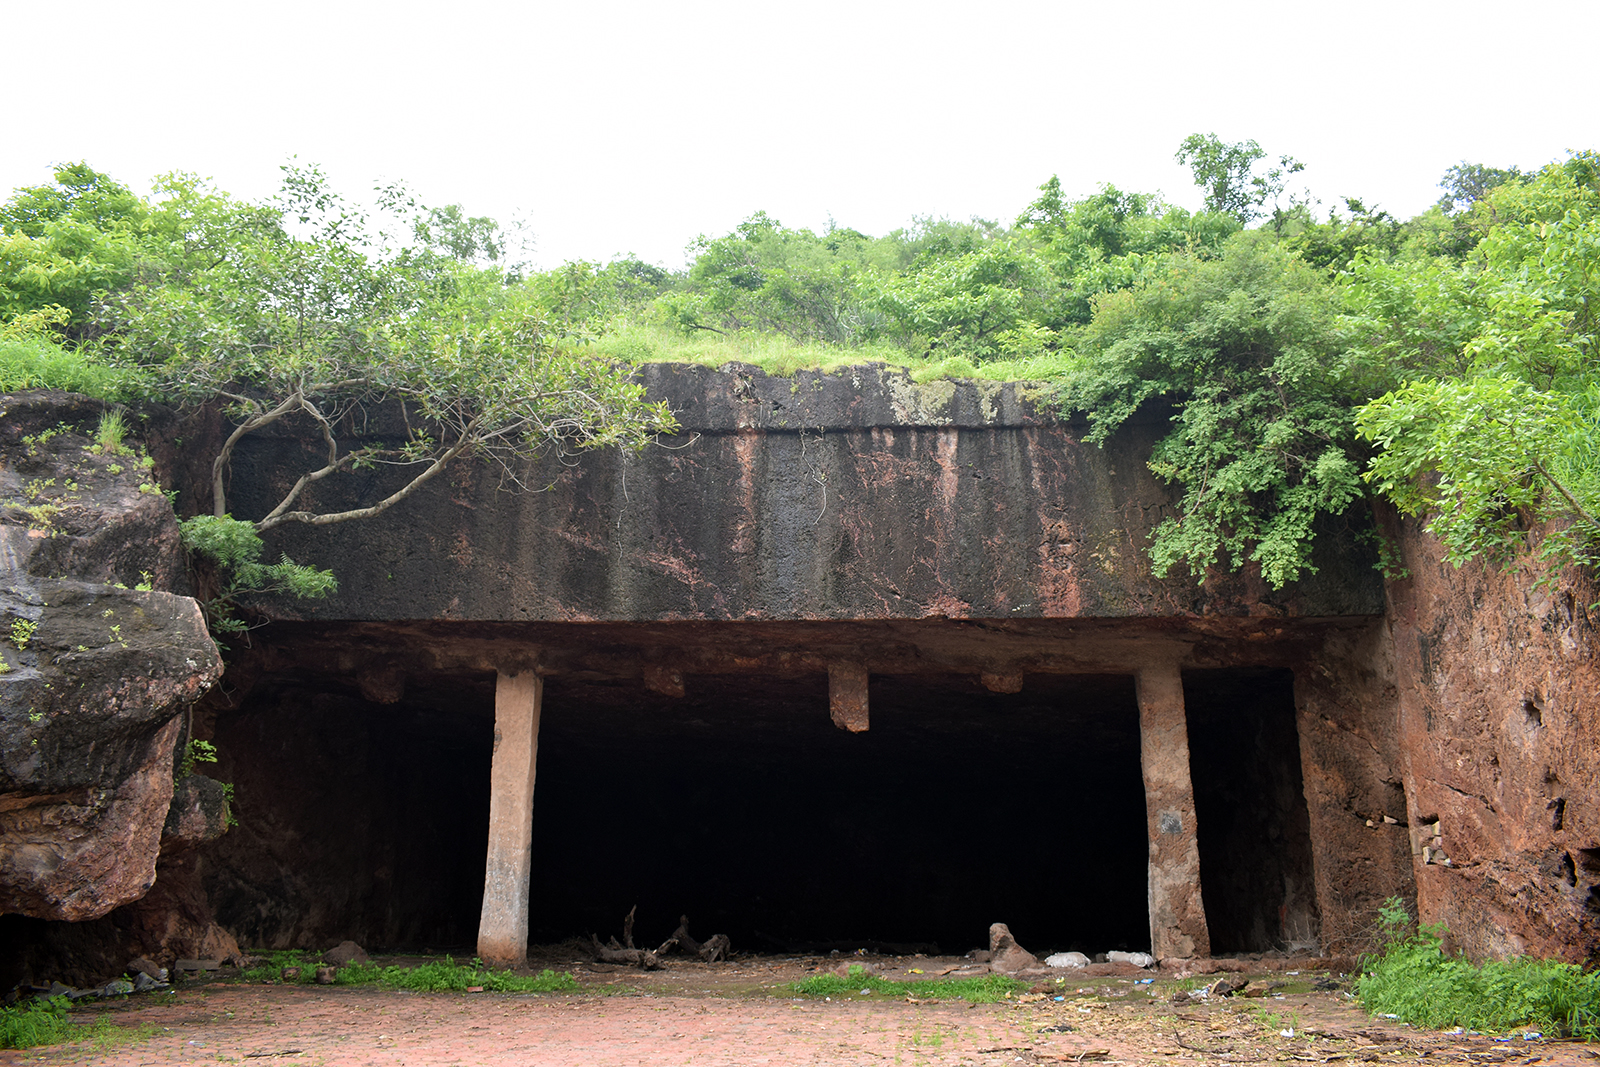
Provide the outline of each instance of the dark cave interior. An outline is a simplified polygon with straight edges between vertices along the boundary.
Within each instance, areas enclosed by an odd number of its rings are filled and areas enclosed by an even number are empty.
[[[791,676],[689,675],[685,698],[662,697],[637,683],[558,676],[545,686],[539,745],[530,936],[536,943],[619,931],[623,915],[637,903],[639,941],[665,938],[685,913],[699,937],[723,931],[743,950],[783,951],[851,945],[913,946],[959,952],[984,944],[989,923],[1004,920],[1029,947],[1088,951],[1146,948],[1144,811],[1133,681],[1125,676],[1029,675],[1020,694],[992,694],[967,675],[873,676],[871,730],[860,734],[840,732],[828,719],[826,675]],[[205,880],[220,921],[249,945],[287,948],[349,937],[379,947],[466,951],[473,945],[482,891],[493,678],[475,676],[412,684],[400,704],[377,705],[345,692],[262,685],[239,709],[218,714],[213,735],[224,760],[216,775],[235,781],[240,824],[207,855]]]
[[[637,941],[658,943],[685,913],[696,936],[725,931],[739,950],[781,952],[864,946],[959,953],[984,944],[990,922],[1007,922],[1021,943],[1037,951],[1147,949],[1145,818],[1134,685],[1130,676],[1029,674],[1019,694],[990,693],[970,674],[872,675],[870,731],[850,735],[830,723],[825,674],[687,676],[681,699],[651,692],[636,680],[572,674],[547,679],[540,724],[529,936],[536,944],[619,932],[623,916],[637,904]],[[208,852],[203,870],[218,920],[251,947],[317,947],[349,937],[375,948],[468,952],[473,947],[482,891],[494,679],[477,675],[414,679],[400,703],[377,705],[338,685],[262,684],[239,708],[217,714],[213,736],[224,760],[216,775],[236,782],[238,826]],[[1290,673],[1234,670],[1185,674],[1205,897],[1216,954],[1274,949],[1313,919],[1308,828],[1300,782]]]
[[[1316,942],[1318,933],[1309,820],[1303,789],[1291,671],[1235,669],[1184,672],[1184,685],[1201,865],[1202,892],[1214,955],[1269,951],[1294,942]]]

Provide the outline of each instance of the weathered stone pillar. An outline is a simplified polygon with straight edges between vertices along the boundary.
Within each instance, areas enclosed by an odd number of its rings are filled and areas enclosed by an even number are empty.
[[[1185,705],[1180,671],[1176,663],[1168,662],[1139,669],[1136,676],[1149,847],[1148,893],[1152,954],[1158,958],[1206,957],[1210,954],[1209,934],[1202,899],[1193,785],[1191,779]]]
[[[538,732],[542,695],[542,680],[532,669],[513,674],[501,673],[497,677],[486,878],[477,948],[478,957],[502,966],[524,963],[527,952],[532,820]]]
[[[845,661],[836,661],[829,664],[829,683],[830,715],[835,725],[850,732],[863,732],[869,728],[869,706],[868,687],[869,673],[864,663]]]

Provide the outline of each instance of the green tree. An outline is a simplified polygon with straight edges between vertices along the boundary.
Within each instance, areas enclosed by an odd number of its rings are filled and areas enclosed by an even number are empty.
[[[103,365],[140,370],[155,397],[187,404],[221,402],[231,423],[213,463],[212,514],[185,521],[185,543],[221,567],[219,611],[244,591],[280,588],[305,596],[330,590],[331,575],[286,560],[263,565],[261,534],[288,523],[322,525],[377,517],[454,464],[471,459],[499,464],[509,483],[522,486],[530,461],[546,453],[616,446],[635,448],[676,425],[663,404],[651,404],[625,370],[587,355],[551,317],[550,293],[521,280],[521,268],[505,260],[512,243],[491,220],[418,204],[397,186],[383,191],[377,222],[337,195],[316,168],[286,167],[279,197],[263,205],[238,201],[185,174],[159,179],[153,204],[82,165],[62,170],[55,186],[19,191],[1,211],[0,310],[8,321],[45,322],[69,316],[81,349]],[[231,461],[242,440],[278,423],[299,424],[323,444],[283,497],[262,515],[232,516],[227,488]],[[352,507],[318,505],[317,488],[336,475],[381,464],[399,472],[384,495]],[[354,429],[363,410],[398,403],[407,414],[405,435],[392,441],[361,437]]]
[[[1352,403],[1338,295],[1325,277],[1258,232],[1231,238],[1219,259],[1203,260],[1191,254],[1170,254],[1139,288],[1104,295],[1076,350],[1081,360],[1059,389],[1066,410],[1088,414],[1091,441],[1102,443],[1146,403],[1173,406],[1172,429],[1157,443],[1148,466],[1183,489],[1177,515],[1156,527],[1151,548],[1152,569],[1159,577],[1180,564],[1201,580],[1209,567],[1222,563],[1236,569],[1252,560],[1275,588],[1315,570],[1311,555],[1318,516],[1339,514],[1363,494],[1349,409]]]
[[[1587,151],[1523,177],[1511,175],[1486,190],[1470,210],[1484,225],[1481,238],[1464,258],[1441,257],[1358,264],[1351,286],[1360,360],[1387,367],[1395,383],[1357,415],[1362,434],[1381,448],[1367,476],[1404,511],[1425,515],[1456,563],[1481,555],[1508,560],[1527,545],[1527,525],[1534,520],[1566,519],[1540,550],[1558,560],[1589,560],[1600,540],[1594,517],[1600,510],[1600,329],[1600,156]]]
[[[80,162],[57,168],[54,184],[18,189],[0,208],[0,324],[51,308],[65,309],[63,315],[50,317],[59,336],[75,342],[92,336],[93,305],[100,294],[125,286],[130,282],[149,221],[149,207],[126,187]]]
[[[756,330],[780,333],[794,340],[847,345],[872,333],[876,316],[863,297],[862,280],[877,265],[888,265],[892,252],[883,244],[852,230],[835,228],[823,234],[787,227],[760,211],[722,238],[700,237],[693,246],[696,256],[683,289],[666,297],[663,308],[669,319],[685,329],[709,329],[719,331]]]
[[[1225,144],[1214,134],[1195,133],[1184,139],[1175,156],[1176,162],[1190,167],[1196,184],[1206,189],[1206,210],[1229,214],[1245,225],[1260,216],[1262,206],[1271,200],[1275,205],[1285,188],[1287,177],[1304,169],[1303,164],[1288,155],[1280,157],[1277,165],[1262,173],[1255,173],[1256,164],[1267,157],[1265,151],[1253,140]]]
[[[234,424],[213,462],[213,515],[228,516],[227,474],[239,441],[282,420],[299,421],[323,439],[325,451],[270,512],[250,519],[258,533],[292,521],[320,525],[378,516],[462,458],[495,461],[520,486],[527,461],[544,452],[618,445],[636,447],[675,424],[662,405],[649,403],[626,373],[552,337],[538,291],[459,256],[496,261],[499,250],[482,220],[468,220],[469,241],[457,234],[398,248],[387,247],[368,218],[333,192],[319,170],[286,168],[283,191],[272,205],[241,204],[186,178],[167,179],[155,217],[172,220],[163,228],[176,236],[132,286],[110,296],[102,308],[109,357],[143,364],[167,395],[194,402],[223,398]],[[339,473],[382,463],[407,473],[394,492],[360,507],[324,511],[307,503],[317,483]],[[412,415],[405,440],[375,443],[353,437],[345,420],[353,411],[386,402],[402,402]],[[437,234],[440,222],[464,219],[461,213],[416,209],[407,228],[417,238]]]

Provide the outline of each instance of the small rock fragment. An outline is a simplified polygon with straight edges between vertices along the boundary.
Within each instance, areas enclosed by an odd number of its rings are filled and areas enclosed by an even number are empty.
[[[1002,973],[1011,973],[1038,966],[1038,958],[1017,944],[1005,923],[995,923],[990,926],[990,965],[994,971]]]
[[[301,974],[301,967],[290,966],[282,968],[280,975],[281,980],[288,982],[297,981]]]
[[[336,973],[336,968],[328,965],[321,965],[316,968],[315,972],[314,979],[317,984],[329,985],[335,983]]]
[[[159,966],[149,959],[142,957],[136,957],[128,962],[125,968],[126,973],[130,975],[144,974],[156,981],[166,981],[168,974],[167,970]]]
[[[352,963],[367,964],[371,959],[365,949],[352,940],[344,940],[337,946],[323,954],[323,961],[335,967],[341,967]]]

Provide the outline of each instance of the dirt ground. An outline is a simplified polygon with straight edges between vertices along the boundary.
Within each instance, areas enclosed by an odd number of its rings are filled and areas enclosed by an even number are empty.
[[[1341,989],[1314,990],[1326,972],[1255,973],[1242,995],[1171,999],[1217,980],[1217,974],[1187,978],[1123,968],[1119,974],[1052,971],[1033,979],[1033,989],[1000,1003],[932,1002],[874,994],[823,999],[796,995],[791,982],[856,961],[887,978],[926,977],[966,963],[956,958],[870,957],[743,957],[718,965],[673,961],[657,973],[554,958],[535,962],[571,972],[584,988],[578,993],[540,995],[409,993],[361,987],[250,984],[223,977],[77,1012],[89,1024],[102,1015],[130,1034],[125,1040],[0,1053],[0,1063],[144,1065],[257,1062],[352,1067],[359,1065],[608,1065],[903,1064],[909,1067],[1076,1063],[1499,1063],[1596,1066],[1600,1051],[1578,1043],[1426,1032],[1367,1016]]]

